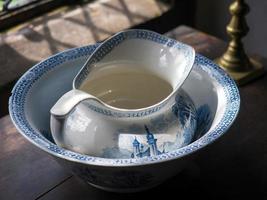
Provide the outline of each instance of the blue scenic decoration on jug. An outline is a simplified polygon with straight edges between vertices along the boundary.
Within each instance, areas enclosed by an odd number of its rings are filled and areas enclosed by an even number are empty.
[[[145,128],[147,135],[146,134],[147,140],[147,145],[150,146],[146,149],[144,149],[144,145],[139,142],[136,138],[136,136],[133,142],[133,151],[134,151],[131,156],[133,158],[141,158],[147,156],[152,156],[159,155],[165,152],[164,148],[162,152],[161,152],[158,150],[157,145],[157,140],[154,136],[153,133],[151,133],[146,125],[145,124]]]
[[[192,113],[192,109],[194,109],[194,105],[188,101],[187,100],[186,98],[180,95],[177,95],[175,101],[176,99],[176,104],[172,107],[172,111],[174,114],[179,120],[182,126],[185,126],[189,118]]]
[[[187,145],[192,142],[197,125],[197,118],[196,114],[197,112],[195,107],[189,96],[183,92],[182,92],[175,97],[175,103],[172,107],[170,114],[164,114],[160,115],[156,118],[152,119],[145,124],[144,127],[136,124],[133,124],[127,127],[119,129],[115,135],[124,135],[123,138],[116,146],[103,148],[101,156],[107,158],[140,158],[154,156],[169,152]],[[114,142],[118,140],[118,138],[114,138]],[[172,130],[171,134],[168,132]]]
[[[193,102],[187,100],[186,97],[187,96],[177,95],[175,101],[176,99],[176,104],[172,107],[172,111],[174,114],[178,119],[184,131],[183,135],[184,141],[182,146],[181,147],[186,145],[190,143],[192,141],[194,134],[192,134],[193,130],[195,130],[197,125],[198,124],[192,122],[198,121],[197,120],[197,116],[193,115],[192,114],[192,113],[196,113],[195,107],[193,103]]]
[[[196,140],[203,136],[209,129],[212,123],[212,120],[211,111],[208,105],[206,104],[205,104],[201,106],[197,109],[197,128],[195,133],[194,136],[193,140]]]

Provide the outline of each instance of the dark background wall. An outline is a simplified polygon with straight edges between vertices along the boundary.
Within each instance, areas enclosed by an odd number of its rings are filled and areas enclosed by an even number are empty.
[[[221,38],[228,41],[225,28],[228,23],[230,19],[230,15],[228,10],[231,0],[197,0],[196,26],[196,28]],[[247,21],[250,28],[250,32],[249,33],[244,40],[245,46],[247,51],[251,53],[255,53],[267,57],[267,0],[246,0],[250,7],[250,12],[247,16]]]

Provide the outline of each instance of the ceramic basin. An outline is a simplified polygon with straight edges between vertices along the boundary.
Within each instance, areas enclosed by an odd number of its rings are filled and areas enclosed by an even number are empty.
[[[238,89],[233,80],[222,70],[218,66],[208,59],[200,55],[196,55],[194,66],[188,78],[182,88],[192,100],[197,110],[197,130],[194,137],[194,141],[190,144],[181,148],[155,156],[140,158],[126,158],[128,159],[117,158],[113,159],[86,155],[67,150],[56,145],[53,141],[50,131],[50,115],[49,111],[61,95],[72,89],[72,81],[74,77],[81,68],[87,57],[94,51],[98,44],[79,48],[76,48],[60,53],[49,58],[36,65],[29,70],[19,79],[12,92],[9,103],[9,110],[12,121],[21,134],[32,143],[55,158],[63,167],[90,184],[94,186],[105,190],[119,192],[130,192],[144,190],[156,186],[179,172],[185,167],[187,159],[191,158],[197,151],[211,143],[224,134],[234,121],[239,110],[240,100]]]

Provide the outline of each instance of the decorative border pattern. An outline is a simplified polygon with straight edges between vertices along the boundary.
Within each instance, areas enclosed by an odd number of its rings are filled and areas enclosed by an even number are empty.
[[[223,88],[225,97],[227,100],[227,104],[226,109],[222,118],[218,125],[199,139],[189,145],[171,152],[156,156],[134,159],[108,159],[79,154],[59,147],[45,138],[41,133],[35,131],[28,122],[24,111],[25,103],[25,99],[30,89],[39,78],[61,64],[71,60],[74,60],[80,57],[88,56],[96,49],[99,44],[71,49],[55,55],[29,69],[19,80],[14,87],[12,91],[12,94],[9,100],[9,112],[12,120],[16,127],[23,136],[38,147],[51,154],[60,158],[72,161],[91,165],[112,166],[132,166],[156,163],[178,158],[194,152],[195,151],[207,145],[215,140],[220,136],[224,134],[231,125],[236,117],[239,110],[240,102],[240,98],[237,86],[231,78],[226,73],[210,60],[202,56],[197,54],[195,59],[196,67],[209,73],[218,83]]]
[[[159,105],[155,107],[142,110],[143,111],[128,111],[127,113],[125,112],[117,112],[103,108],[99,106],[96,106],[92,104],[86,103],[88,104],[86,104],[89,109],[91,109],[91,110],[104,115],[113,117],[118,118],[129,118],[144,117],[149,115],[158,111],[169,102],[164,102]]]

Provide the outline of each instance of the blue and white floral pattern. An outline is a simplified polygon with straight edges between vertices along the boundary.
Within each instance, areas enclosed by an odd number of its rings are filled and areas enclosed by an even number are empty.
[[[222,135],[223,135],[233,122],[237,115],[240,104],[240,99],[238,89],[234,82],[226,73],[210,60],[200,55],[196,55],[195,63],[197,68],[205,71],[218,82],[223,89],[227,101],[225,110],[222,118],[218,125],[199,139],[189,145],[173,151],[155,156],[141,158],[121,159],[109,159],[94,157],[73,152],[59,147],[45,138],[41,132],[35,130],[29,123],[25,115],[24,109],[25,105],[25,99],[27,95],[34,83],[48,72],[56,68],[62,63],[82,57],[89,56],[99,44],[95,44],[95,45],[72,49],[58,54],[36,65],[23,75],[16,84],[12,91],[12,95],[9,100],[9,112],[12,120],[20,132],[24,136],[40,148],[55,156],[76,162],[95,165],[106,166],[130,166],[144,164],[154,163],[162,161],[181,157],[194,152],[212,142]]]

